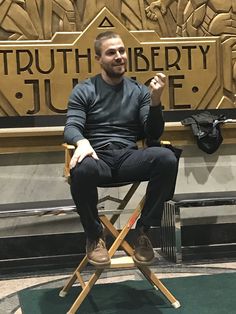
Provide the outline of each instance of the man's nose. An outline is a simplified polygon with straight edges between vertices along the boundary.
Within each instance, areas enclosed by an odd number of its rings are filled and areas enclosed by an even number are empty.
[[[115,57],[117,59],[121,58],[121,55],[119,51],[117,51]]]

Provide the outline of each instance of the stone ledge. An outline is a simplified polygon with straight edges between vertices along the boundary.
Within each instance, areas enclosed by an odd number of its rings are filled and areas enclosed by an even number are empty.
[[[4,128],[0,129],[0,154],[32,152],[59,151],[62,151],[63,135],[64,126],[52,126],[48,127],[30,127],[8,128]],[[172,144],[176,146],[185,146],[196,145],[196,140],[193,135],[190,127],[182,125],[181,122],[166,122],[165,129],[162,139],[171,141]],[[236,122],[229,123],[221,125],[222,135],[224,139],[224,144],[236,144]]]

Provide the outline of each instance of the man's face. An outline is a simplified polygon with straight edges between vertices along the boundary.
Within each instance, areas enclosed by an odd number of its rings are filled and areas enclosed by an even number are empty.
[[[120,37],[117,38],[113,38],[109,39],[103,41],[101,47],[101,56],[96,56],[96,58],[105,72],[108,77],[113,78],[118,78],[122,77],[126,70],[127,58],[127,57],[124,45]]]

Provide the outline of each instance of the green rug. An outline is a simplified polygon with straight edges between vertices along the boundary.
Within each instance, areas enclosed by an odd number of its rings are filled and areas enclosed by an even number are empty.
[[[180,309],[174,309],[162,294],[151,287],[147,281],[135,281],[131,280],[118,283],[105,284],[103,285],[99,284],[95,285],[89,295],[82,304],[78,312],[80,314],[92,314],[96,313],[103,314],[142,314],[146,313],[151,314],[171,313],[198,314],[236,314],[236,273],[223,274],[185,277],[180,278],[164,279],[162,281],[175,297],[180,301],[181,305]],[[18,293],[23,314],[66,314],[81,288],[75,286],[64,299],[58,296],[60,289],[53,288],[27,289],[23,290]]]

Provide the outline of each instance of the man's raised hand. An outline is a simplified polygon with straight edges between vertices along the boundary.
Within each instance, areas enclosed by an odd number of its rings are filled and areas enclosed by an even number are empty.
[[[151,106],[156,106],[160,105],[161,101],[161,96],[165,86],[166,82],[166,78],[165,74],[161,73],[157,73],[151,81],[150,84],[150,91],[151,97],[152,103],[151,101]]]

